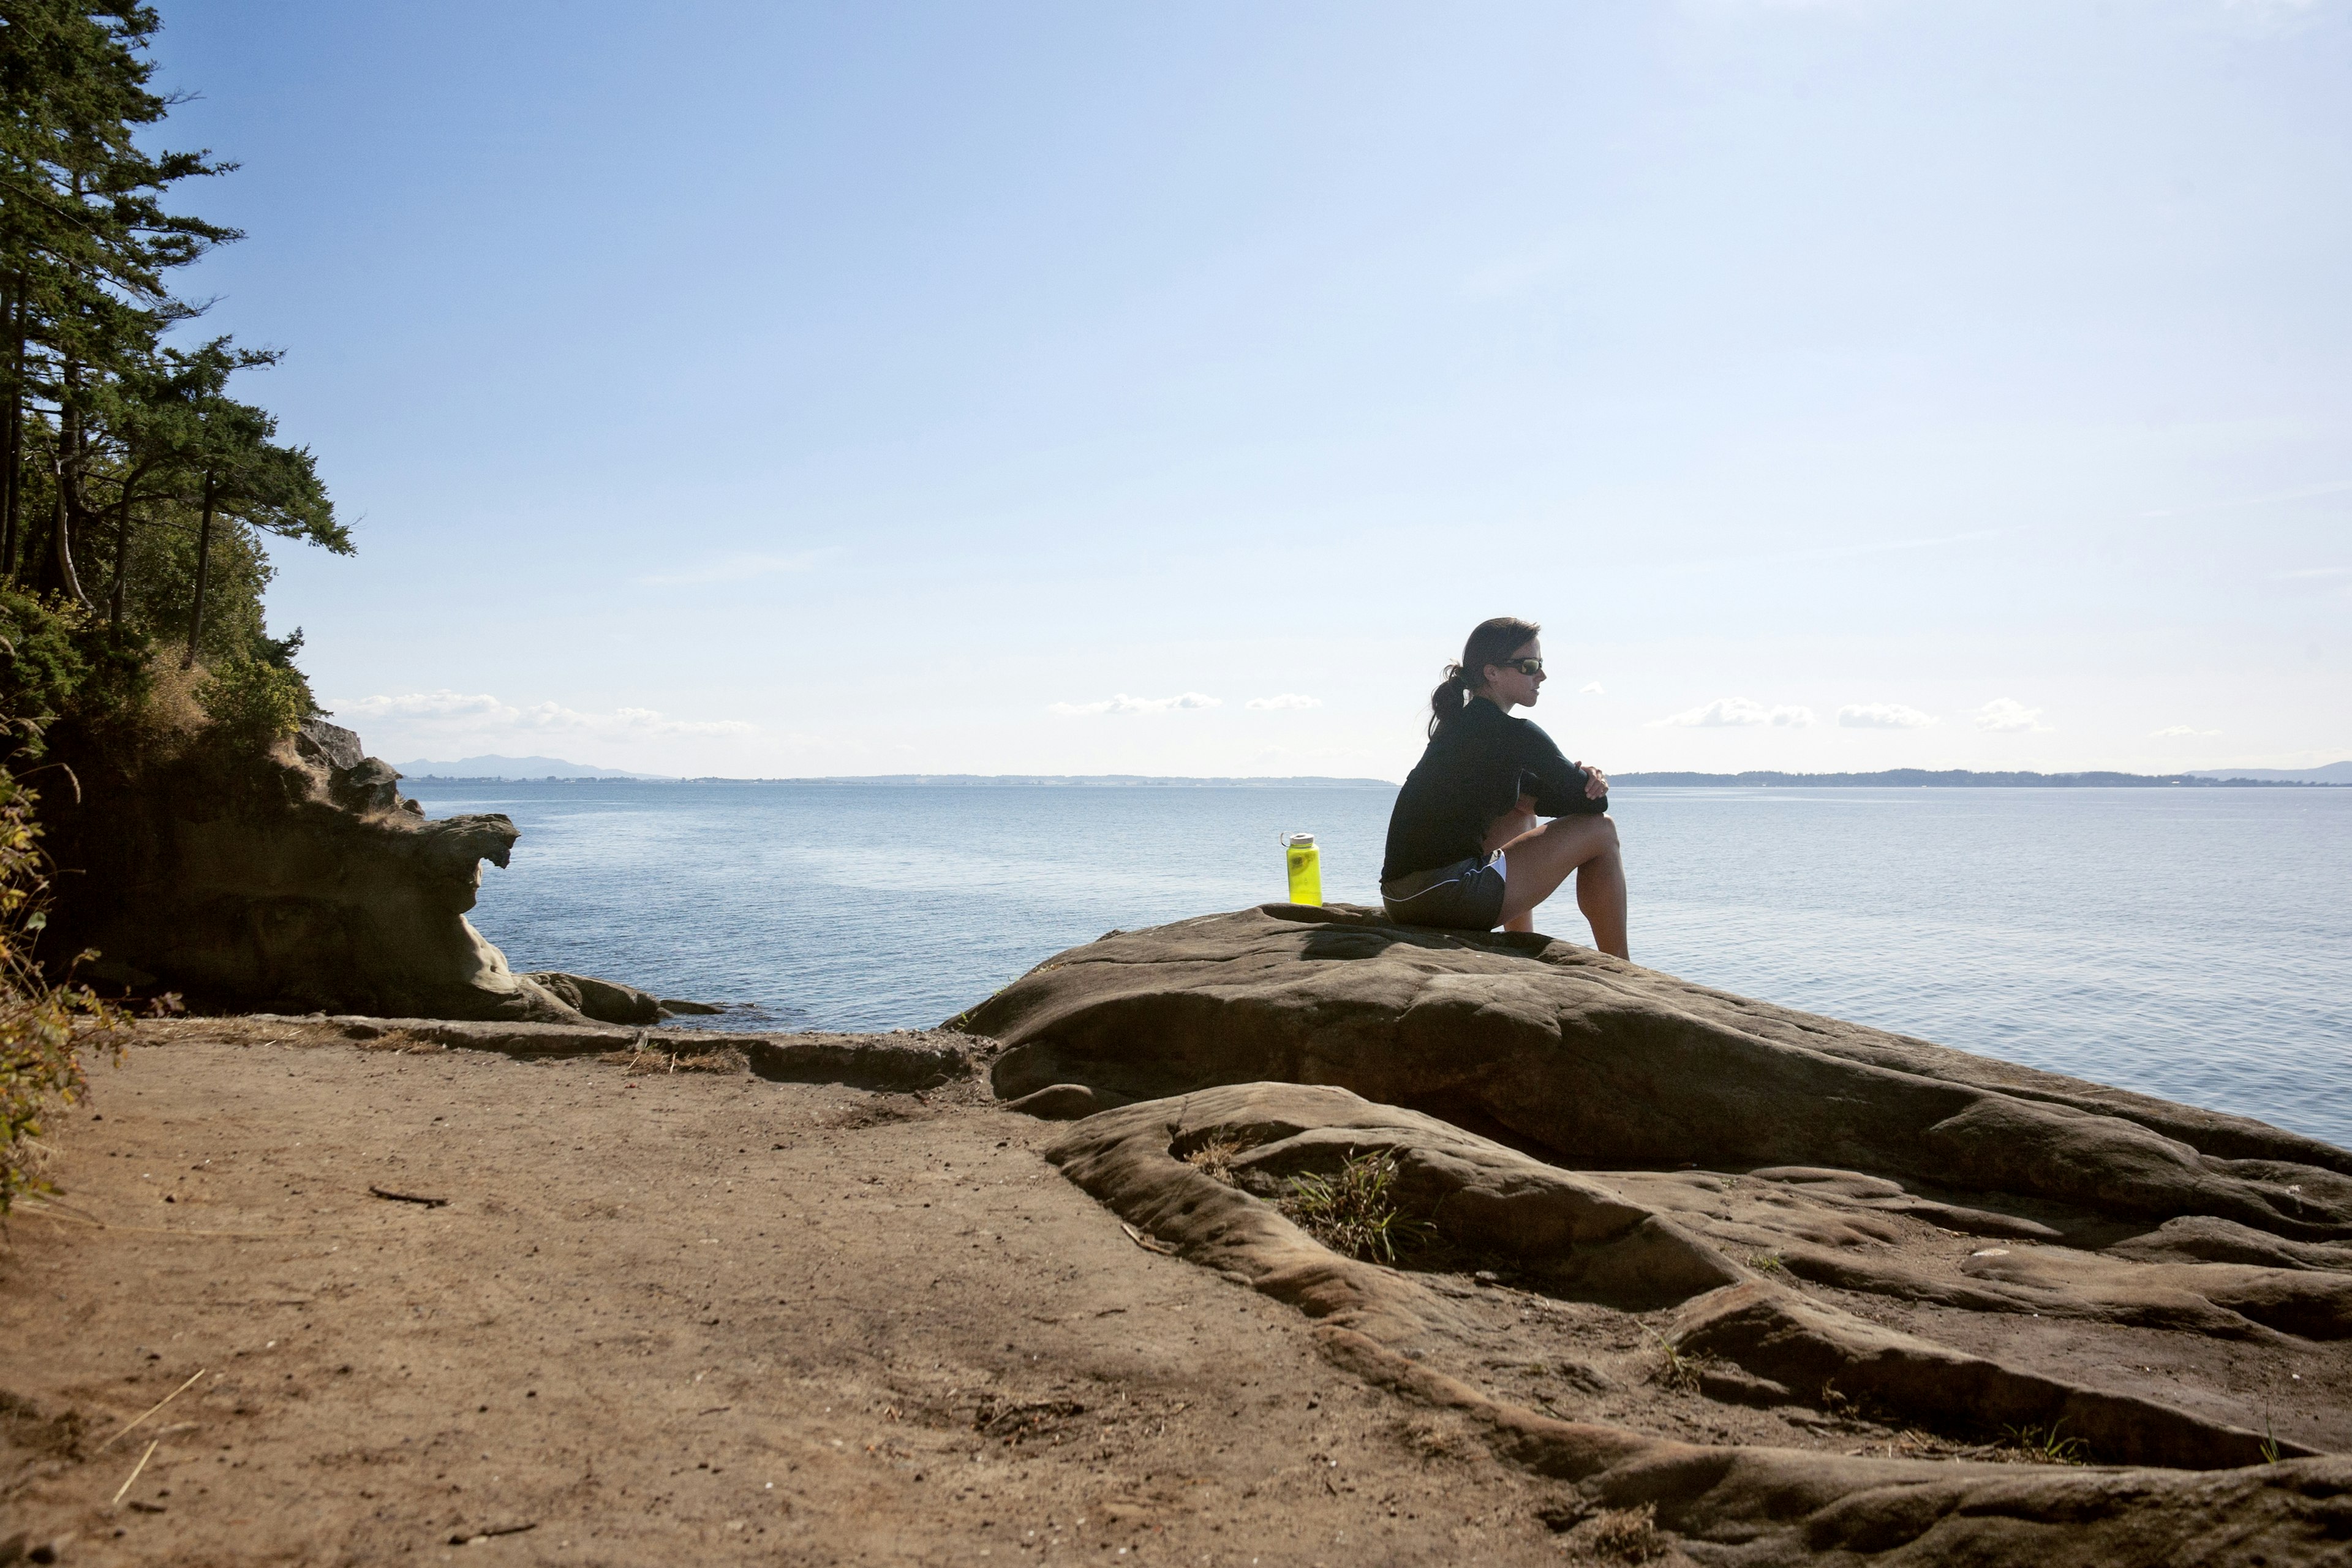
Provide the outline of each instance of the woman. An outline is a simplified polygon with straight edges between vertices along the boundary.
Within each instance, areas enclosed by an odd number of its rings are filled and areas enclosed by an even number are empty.
[[[1534,910],[1573,873],[1579,906],[1591,926],[1596,948],[1627,958],[1626,889],[1616,832],[1607,812],[1607,780],[1601,771],[1568,761],[1541,730],[1509,710],[1536,704],[1545,678],[1537,624],[1499,616],[1477,626],[1433,697],[1428,747],[1400,792],[1389,828],[1382,878],[1383,908],[1401,923],[1482,931],[1532,931]]]

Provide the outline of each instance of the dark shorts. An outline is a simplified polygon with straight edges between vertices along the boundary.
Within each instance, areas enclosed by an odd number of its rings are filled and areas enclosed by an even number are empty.
[[[1504,855],[1498,852],[1492,856],[1468,858],[1445,867],[1413,874],[1382,884],[1383,908],[1390,919],[1402,924],[1487,931],[1500,924],[1505,896],[1507,869]]]

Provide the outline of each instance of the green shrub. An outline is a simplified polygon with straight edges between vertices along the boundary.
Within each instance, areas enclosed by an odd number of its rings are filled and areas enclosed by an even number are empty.
[[[0,737],[0,755],[39,756],[42,727],[66,710],[91,674],[89,647],[94,623],[89,614],[79,607],[50,603],[13,584],[0,584],[0,718],[7,731]]]
[[[307,681],[294,669],[253,658],[239,658],[215,666],[196,687],[195,697],[218,738],[242,749],[259,750],[292,731],[316,709]]]
[[[87,988],[50,984],[31,956],[31,946],[47,921],[43,905],[47,882],[32,813],[35,796],[0,768],[0,1215],[5,1215],[19,1194],[51,1190],[42,1175],[44,1118],[52,1108],[73,1104],[86,1087],[79,1054],[83,1045],[99,1043],[117,1048],[121,1017]]]

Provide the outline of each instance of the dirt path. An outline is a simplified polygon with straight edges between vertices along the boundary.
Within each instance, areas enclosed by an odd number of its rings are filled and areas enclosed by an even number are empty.
[[[1366,1388],[1318,1357],[1297,1312],[1205,1271],[1147,1251],[1034,1152],[1057,1130],[987,1104],[977,1088],[923,1098],[692,1072],[635,1074],[596,1059],[524,1061],[477,1051],[371,1049],[296,1026],[220,1023],[150,1029],[60,1129],[58,1207],[19,1209],[0,1258],[0,1560],[16,1531],[73,1563],[762,1561],[802,1563],[1042,1560],[1234,1564],[1561,1561],[1541,1513],[1567,1494],[1496,1463],[1449,1420]],[[138,1428],[108,1438],[193,1375],[194,1384]]]

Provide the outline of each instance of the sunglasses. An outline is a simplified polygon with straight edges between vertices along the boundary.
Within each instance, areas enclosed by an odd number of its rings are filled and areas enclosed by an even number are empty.
[[[1544,662],[1539,657],[1490,661],[1494,668],[1514,669],[1525,676],[1537,677],[1544,675]]]

